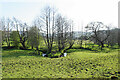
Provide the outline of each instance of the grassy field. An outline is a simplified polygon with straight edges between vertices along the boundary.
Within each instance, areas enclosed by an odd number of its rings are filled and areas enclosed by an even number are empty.
[[[116,49],[112,50],[108,53],[104,52],[100,52],[96,53],[97,52],[87,50],[79,49],[71,49],[67,51],[68,55],[65,57],[55,58],[51,58],[39,56],[32,56],[28,54],[31,52],[33,52],[33,50],[22,50],[12,49],[10,50],[3,50],[2,57],[2,77],[5,78],[110,78],[113,76],[120,77],[120,73],[118,70],[118,50]]]

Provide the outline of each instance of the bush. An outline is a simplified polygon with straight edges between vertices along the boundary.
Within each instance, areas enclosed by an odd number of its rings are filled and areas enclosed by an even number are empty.
[[[50,53],[49,52],[48,57],[52,58],[56,58],[60,57],[61,53],[59,52],[55,54]]]
[[[49,52],[48,57],[53,57],[54,56],[51,52],[50,54]]]
[[[66,52],[67,50],[66,49],[62,49],[61,52],[62,53]]]
[[[78,50],[76,49],[71,49],[67,50],[67,53],[76,52]]]
[[[39,51],[35,51],[28,54],[33,55],[38,55],[42,56],[43,53]]]
[[[47,48],[41,48],[41,50],[40,51],[44,53],[47,53],[48,49],[47,51]]]
[[[59,52],[55,54],[53,55],[55,56],[60,56],[62,54]]]

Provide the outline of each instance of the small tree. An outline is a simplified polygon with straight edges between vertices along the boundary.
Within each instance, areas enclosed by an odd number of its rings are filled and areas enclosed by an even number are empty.
[[[28,32],[28,42],[29,44],[32,48],[32,50],[34,46],[38,51],[39,41],[40,34],[39,33],[39,29],[35,26],[36,27],[31,27],[29,31]]]
[[[71,49],[74,43],[75,39],[73,39],[74,34],[73,29],[73,21],[71,19],[69,22],[69,34],[68,38],[69,48],[67,49]]]
[[[14,42],[12,42],[15,47],[18,48],[19,46],[20,39],[19,38],[19,34],[18,36],[17,31],[12,31],[11,35],[10,33],[11,40]]]

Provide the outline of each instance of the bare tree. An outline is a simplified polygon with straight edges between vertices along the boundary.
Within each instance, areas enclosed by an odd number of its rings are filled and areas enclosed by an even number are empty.
[[[6,40],[6,31],[5,22],[5,18],[4,17],[0,19],[0,25],[2,33],[1,35],[2,37],[2,46],[3,44]]]
[[[86,49],[87,41],[88,40],[89,40],[88,32],[86,28],[85,33],[84,39],[85,41],[85,47]]]
[[[71,49],[75,41],[76,40],[72,38],[74,38],[73,35],[74,37],[73,26],[73,21],[71,19],[69,22],[69,38],[68,36],[69,48],[67,49]]]
[[[62,48],[64,48],[63,33],[63,30],[64,20],[60,14],[58,16],[57,14],[56,22],[57,32],[57,36],[58,48],[60,52]]]
[[[110,35],[106,41],[107,45],[108,43],[108,47],[111,46],[111,47],[116,44],[118,43],[119,46],[119,35],[118,37],[120,29],[116,28],[115,29],[111,29],[110,31]]]
[[[81,26],[82,30],[81,28],[82,31],[81,34],[79,38],[79,42],[80,48],[82,48],[83,42],[83,22]]]
[[[69,19],[68,20],[65,16],[64,18],[61,14],[58,14],[56,18],[56,25],[57,31],[56,29],[57,37],[57,43],[59,51],[63,50],[64,48],[66,50],[72,48],[73,45],[75,40],[72,38],[74,38],[73,35],[74,37],[73,28],[73,21]]]
[[[6,22],[7,22],[7,40],[6,41],[9,48],[10,46],[10,19],[8,18]]]
[[[50,53],[52,49],[53,45],[53,42],[55,34],[55,9],[50,7],[51,6],[47,6],[47,8],[46,6],[42,12],[41,16],[39,18],[38,22],[40,26],[39,25],[40,29],[40,32],[43,32],[43,35],[42,35],[46,44],[48,49],[48,53]]]
[[[104,46],[104,43],[108,38],[110,36],[110,32],[109,27],[105,25],[101,22],[92,22],[85,27],[90,31],[91,31],[91,37],[96,40],[99,45],[101,46],[101,51]]]
[[[11,43],[10,42],[10,33],[12,30],[12,20],[9,18],[5,19],[7,18],[2,18],[1,21],[2,33],[2,37],[4,42],[5,40],[9,49]]]
[[[22,48],[25,49],[26,49],[26,45],[25,44],[28,38],[28,26],[25,22],[24,24],[15,18],[13,18],[14,22],[14,26],[16,27],[17,32],[19,36],[20,42],[22,44]]]

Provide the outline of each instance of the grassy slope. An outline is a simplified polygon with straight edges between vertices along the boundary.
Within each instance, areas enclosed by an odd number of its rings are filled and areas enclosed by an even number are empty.
[[[32,77],[39,78],[43,78],[47,77],[52,78],[71,78],[69,77],[76,78],[83,78],[100,77],[104,77],[109,78],[113,75],[118,76],[118,51],[116,50],[113,51],[108,53],[96,53],[89,51],[82,51],[82,50],[77,52],[73,52],[68,54],[67,57],[55,58],[49,58],[37,56],[28,56],[28,53],[32,51],[22,50],[8,50],[4,51],[3,52],[2,57],[3,55],[2,64],[2,72],[3,78],[34,78]]]

